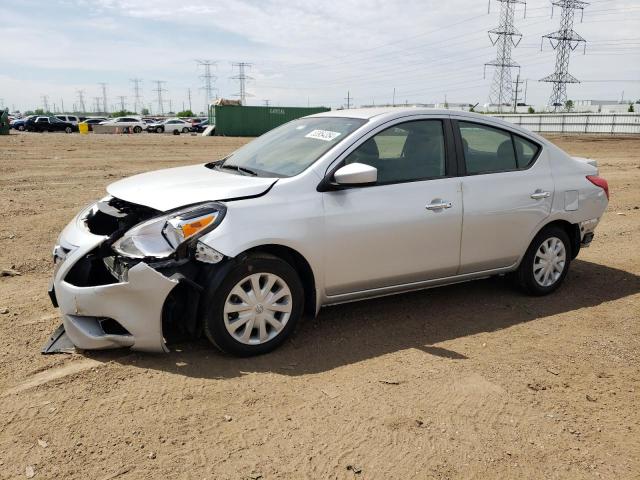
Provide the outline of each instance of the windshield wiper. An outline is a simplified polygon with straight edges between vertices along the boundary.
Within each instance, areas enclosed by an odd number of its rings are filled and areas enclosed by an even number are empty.
[[[219,164],[218,167],[222,169],[229,169],[234,170],[253,176],[258,176],[258,173],[248,168],[232,164],[229,164],[225,162],[226,163]]]

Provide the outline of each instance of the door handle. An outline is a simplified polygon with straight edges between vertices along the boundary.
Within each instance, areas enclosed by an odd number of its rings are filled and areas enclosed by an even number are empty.
[[[542,199],[550,197],[551,193],[548,191],[544,191],[540,189],[538,189],[529,196],[533,199]]]
[[[437,200],[425,206],[426,210],[438,210],[447,209],[452,207],[452,202],[448,202],[439,200]]]

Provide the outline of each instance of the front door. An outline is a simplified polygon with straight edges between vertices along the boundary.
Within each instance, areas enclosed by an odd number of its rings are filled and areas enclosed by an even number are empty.
[[[375,167],[378,171],[377,185],[324,192],[323,197],[325,220],[325,274],[326,294],[331,296],[422,281],[454,275],[459,267],[460,243],[463,210],[460,179],[452,175],[453,155],[447,155],[450,135],[445,135],[445,120],[416,120],[397,124],[385,129],[365,140],[345,159],[344,163],[364,163]]]

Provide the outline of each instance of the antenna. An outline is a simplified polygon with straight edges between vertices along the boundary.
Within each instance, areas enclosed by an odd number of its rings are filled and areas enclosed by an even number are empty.
[[[589,4],[581,0],[552,0],[552,18],[553,16],[553,9],[557,6],[561,8],[560,30],[543,36],[541,44],[541,50],[544,43],[544,39],[548,39],[553,49],[557,51],[554,73],[543,78],[539,81],[553,83],[552,93],[549,102],[554,107],[554,111],[563,106],[567,100],[566,85],[569,83],[579,83],[579,80],[568,72],[570,54],[582,43],[586,54],[586,40],[573,30],[574,18],[575,10],[580,10],[582,18],[585,6]]]
[[[245,70],[247,68],[249,68],[253,65],[250,63],[242,62],[238,62],[231,65],[238,68],[238,75],[231,77],[233,79],[239,80],[239,85],[240,89],[238,94],[234,96],[238,96],[242,105],[246,105],[246,96],[253,96],[246,91],[246,81],[252,79],[252,77],[246,75]]]
[[[497,0],[500,4],[500,23],[498,27],[488,31],[489,38],[492,44],[497,49],[496,58],[485,64],[485,77],[486,75],[486,66],[495,67],[494,75],[489,97],[489,103],[498,105],[498,109],[501,113],[503,105],[512,103],[513,99],[512,78],[512,68],[520,69],[520,65],[516,62],[512,60],[512,49],[518,46],[522,38],[522,34],[514,27],[514,17],[516,4],[524,4],[526,13],[526,0]]]

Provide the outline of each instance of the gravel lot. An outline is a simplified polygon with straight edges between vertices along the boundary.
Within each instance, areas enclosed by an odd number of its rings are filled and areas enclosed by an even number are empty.
[[[14,134],[0,138],[0,269],[14,269],[22,275],[0,277],[0,477],[122,479],[145,478],[223,479],[322,478],[567,478],[640,479],[640,138],[556,137],[552,139],[571,154],[596,158],[611,187],[612,201],[591,247],[581,252],[560,292],[545,298],[525,297],[500,278],[323,309],[318,319],[305,321],[292,340],[274,354],[252,359],[234,359],[219,354],[204,341],[179,345],[168,355],[147,355],[122,351],[42,356],[39,350],[60,321],[45,292],[51,272],[51,249],[60,230],[84,204],[104,195],[107,183],[143,171],[216,159],[244,143],[246,139],[164,135],[88,136],[57,134]]]

